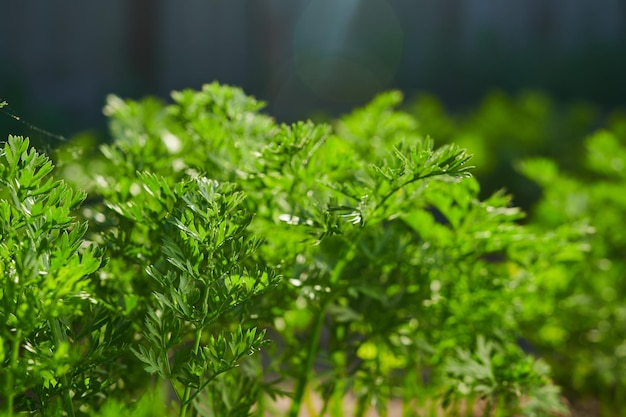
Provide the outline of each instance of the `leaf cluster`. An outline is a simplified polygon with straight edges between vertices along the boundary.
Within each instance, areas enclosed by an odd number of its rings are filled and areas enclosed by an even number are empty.
[[[2,157],[3,198],[2,250],[16,251],[23,236],[34,235],[23,258],[1,254],[8,282],[26,272],[40,280],[55,279],[64,283],[47,293],[39,291],[39,303],[50,303],[40,327],[6,326],[6,336],[22,332],[3,348],[28,346],[28,337],[39,337],[50,352],[79,349],[68,369],[82,369],[82,386],[71,372],[52,373],[63,409],[72,410],[94,380],[108,402],[91,400],[81,413],[105,413],[167,383],[167,391],[179,415],[263,415],[265,401],[282,390],[281,381],[292,386],[290,416],[298,415],[311,388],[321,393],[324,411],[339,413],[344,396],[351,391],[358,397],[356,415],[364,415],[372,405],[383,416],[390,398],[400,396],[408,404],[426,396],[449,399],[451,408],[459,398],[487,396],[493,405],[506,404],[503,415],[513,415],[529,400],[538,416],[559,409],[558,390],[549,380],[547,370],[522,353],[517,343],[530,309],[549,272],[565,268],[582,250],[570,241],[575,232],[545,233],[520,224],[523,214],[502,191],[481,199],[479,183],[471,177],[470,154],[456,145],[436,146],[414,117],[397,109],[403,97],[397,92],[386,93],[328,126],[306,122],[280,124],[260,112],[264,105],[237,89],[212,83],[197,91],[174,92],[171,105],[149,98],[138,102],[109,96],[104,113],[110,118],[112,142],[102,146],[97,164],[68,172],[86,172],[88,177],[64,180],[85,186],[91,193],[72,218],[84,195],[55,180],[37,185],[51,170],[51,163],[27,149],[29,143],[11,138]],[[63,256],[70,272],[41,274],[34,266],[56,267],[53,260]],[[12,378],[22,377],[20,348],[5,368]],[[24,285],[19,280],[5,299],[13,303]],[[123,390],[131,383],[139,388],[124,399]],[[140,415],[149,406],[139,405],[133,411]],[[22,394],[27,398],[35,388],[26,387]],[[117,355],[105,365],[97,361]],[[46,411],[46,403],[30,409]]]
[[[624,330],[625,309],[619,295],[625,291],[623,276],[626,265],[623,260],[623,252],[626,247],[626,236],[618,225],[623,223],[626,204],[622,190],[625,183],[624,163],[626,156],[624,136],[608,130],[600,130],[585,139],[586,157],[580,173],[565,172],[552,160],[541,158],[525,161],[520,169],[541,186],[544,194],[532,215],[536,227],[545,230],[573,230],[571,240],[577,239],[581,248],[581,259],[565,271],[555,270],[541,282],[541,292],[559,300],[558,304],[537,309],[528,314],[529,325],[538,329],[532,341],[549,360],[560,365],[555,367],[555,375],[571,391],[589,393],[603,397],[604,406],[615,411],[623,409],[624,404],[621,393],[625,386],[623,360],[626,337]],[[541,306],[541,300],[533,300],[533,305]]]

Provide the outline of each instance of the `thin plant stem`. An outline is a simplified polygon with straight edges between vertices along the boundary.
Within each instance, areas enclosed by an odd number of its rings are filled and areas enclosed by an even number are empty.
[[[11,357],[11,363],[7,373],[5,388],[4,392],[5,390],[8,417],[13,417],[14,399],[15,395],[14,378],[14,371],[18,362],[19,358],[19,354],[21,342],[21,331],[17,329],[17,333],[15,338],[13,338],[13,343]]]
[[[626,391],[625,387],[623,383],[618,381],[616,384],[615,390],[616,394],[613,403],[615,409],[620,410],[621,417],[626,417],[626,404],[624,403],[624,399],[626,396]]]
[[[302,402],[312,371],[314,359],[317,353],[321,332],[323,325],[325,308],[321,308],[323,309],[318,313],[308,347],[304,365],[304,372],[296,383],[296,387],[294,395],[294,399],[291,405],[289,416],[292,417],[298,417]]]
[[[369,396],[365,397],[365,396],[358,399],[357,404],[357,408],[354,415],[357,417],[363,417],[365,414],[367,410],[367,405],[369,401],[366,399],[370,397]]]
[[[60,378],[63,389],[62,390],[62,400],[64,404],[65,411],[67,412],[69,417],[74,417],[75,415],[73,406],[73,402],[70,395],[70,391],[69,382],[66,374],[63,374]],[[67,342],[67,337],[65,333],[61,328],[58,319],[52,319],[49,323],[52,331],[54,342],[56,347],[58,347],[63,343]]]
[[[460,415],[460,407],[461,399],[460,399],[457,397],[452,401],[450,410],[452,415]]]
[[[475,400],[475,396],[468,396],[465,403],[465,416],[467,417],[471,417],[473,416],[473,412]]]
[[[328,306],[330,299],[327,299],[322,302],[320,310],[317,315],[308,346],[302,374],[296,382],[296,386],[294,394],[294,398],[290,408],[289,417],[298,417],[304,395],[312,374],[314,361],[317,354],[327,306]],[[356,254],[356,243],[359,239],[355,239],[351,241],[347,254],[337,262],[330,278],[331,285],[335,284],[339,279],[344,269]]]
[[[181,404],[179,416],[182,417],[186,417],[188,408],[192,400],[191,393],[191,388],[188,384],[184,390],[183,395],[181,400]],[[201,339],[202,333],[202,328],[197,328],[195,333],[195,337],[193,351],[194,356],[198,354],[199,347]]]
[[[319,413],[320,416],[325,416],[329,407],[330,400],[324,399],[323,399],[322,403],[322,407]],[[332,407],[331,410],[331,414],[333,417],[337,416],[337,413],[333,411]]]
[[[413,396],[410,390],[412,385],[410,380],[413,375],[414,371],[412,370],[407,370],[404,375],[403,379],[402,402],[402,417],[409,417],[411,412],[411,400]]]
[[[485,407],[483,411],[483,417],[487,417],[491,416],[492,412],[493,405],[494,401],[493,402],[493,397],[490,397],[486,402]]]
[[[346,386],[345,377],[339,379],[336,384],[337,384],[335,389],[330,400],[331,404],[330,403],[331,416],[338,416],[342,415],[343,409],[343,403],[344,395],[346,391]]]
[[[264,396],[262,392],[258,397],[256,403],[256,416],[261,417],[263,417],[265,412],[265,405],[266,401],[265,394]]]
[[[330,407],[330,412],[333,417],[342,415],[343,409],[344,396],[347,392],[348,385],[347,382],[348,373],[347,360],[347,354],[345,350],[339,350],[332,353],[332,360],[333,366],[337,373],[333,377],[334,381],[332,385],[332,392],[329,393],[328,400],[324,401],[324,406],[323,411]],[[335,328],[333,344],[341,346],[345,346],[345,336],[347,332],[346,326],[342,325]]]
[[[391,388],[389,384],[381,386],[381,391],[385,392],[383,395],[377,395],[376,400],[377,402],[376,407],[378,410],[380,417],[388,417],[389,398],[391,393]],[[381,375],[381,365],[380,361],[376,361],[376,373]],[[391,372],[388,371],[385,376],[388,380],[391,376]],[[378,404],[382,402],[385,407],[380,407]]]
[[[316,414],[315,405],[312,397],[311,390],[307,390],[305,393],[304,398],[304,403],[306,407],[306,415],[309,416],[315,416]],[[321,417],[324,415],[320,412],[319,417]]]

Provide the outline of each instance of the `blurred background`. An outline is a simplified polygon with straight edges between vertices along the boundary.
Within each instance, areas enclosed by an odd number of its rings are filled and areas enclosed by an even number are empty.
[[[369,100],[377,92],[398,87],[410,98],[419,92],[431,92],[453,108],[472,104],[495,88],[513,93],[525,89],[540,89],[559,99],[583,99],[605,106],[623,105],[626,94],[626,2],[619,0],[440,0],[411,1],[393,0],[184,0],[113,0],[94,2],[67,0],[57,2],[29,0],[0,0],[0,98],[6,100],[16,114],[38,126],[68,136],[87,128],[101,128],[105,123],[101,111],[107,93],[136,98],[149,94],[168,99],[171,89],[198,88],[204,83],[217,81],[242,87],[248,93],[269,103],[267,112],[284,122],[319,115],[335,116]],[[0,134],[21,133],[23,126],[11,126],[11,119],[0,114]]]

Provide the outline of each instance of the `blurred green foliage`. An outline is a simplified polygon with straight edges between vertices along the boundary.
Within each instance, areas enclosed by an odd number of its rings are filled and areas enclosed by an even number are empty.
[[[535,353],[549,361],[556,379],[572,398],[591,397],[600,398],[605,415],[616,415],[626,407],[622,399],[625,395],[623,354],[626,338],[624,332],[624,308],[621,298],[626,291],[624,278],[622,226],[626,212],[623,199],[626,128],[626,114],[623,109],[607,111],[586,103],[560,104],[539,92],[525,92],[513,98],[497,92],[488,96],[477,107],[456,115],[449,114],[435,97],[424,96],[416,100],[409,108],[416,117],[422,130],[438,138],[459,144],[475,153],[476,175],[487,190],[505,187],[515,195],[515,201],[529,210],[531,215],[525,222],[533,229],[542,233],[563,233],[571,243],[578,242],[580,249],[575,257],[585,254],[565,269],[550,267],[551,272],[539,280],[535,298],[526,300],[524,337]]]
[[[513,96],[496,91],[489,94],[477,105],[468,109],[452,112],[433,96],[422,95],[409,104],[408,110],[418,121],[420,131],[445,143],[454,143],[465,148],[474,155],[475,174],[481,183],[484,193],[490,193],[503,187],[514,196],[517,205],[529,209],[540,197],[541,193],[538,187],[516,170],[516,164],[525,158],[539,156],[554,159],[566,169],[575,170],[580,166],[585,154],[583,139],[601,126],[619,132],[625,132],[626,122],[624,111],[619,109],[608,112],[590,103],[584,102],[561,103],[542,93],[535,91],[526,91]]]
[[[597,396],[614,414],[625,410],[626,378],[625,360],[626,350],[626,306],[623,302],[623,296],[626,292],[626,264],[624,260],[626,237],[622,226],[626,220],[626,201],[623,190],[626,186],[626,135],[614,131],[600,130],[585,139],[586,158],[577,171],[563,171],[554,161],[543,159],[527,160],[521,166],[521,171],[542,186],[544,196],[533,211],[532,222],[536,229],[549,230],[580,225],[588,230],[584,258],[566,271],[558,282],[551,283],[544,288],[557,302],[543,323],[531,322],[536,334],[529,333],[529,339],[544,356],[554,363],[555,374],[559,381],[571,391]]]
[[[306,121],[282,125],[261,112],[264,104],[236,89],[214,83],[197,90],[173,92],[171,105],[152,98],[136,101],[109,96],[105,109],[113,139],[96,151],[89,135],[75,138],[56,150],[56,176],[88,194],[74,203],[73,215],[90,226],[69,226],[72,236],[98,247],[106,260],[85,272],[91,304],[60,312],[63,332],[98,360],[78,355],[74,359],[84,374],[68,373],[66,380],[53,379],[53,395],[99,390],[101,395],[75,414],[113,413],[117,409],[145,416],[154,405],[138,399],[159,391],[168,382],[161,413],[177,410],[179,415],[227,416],[264,415],[268,399],[292,384],[290,416],[297,416],[310,389],[320,392],[323,411],[339,417],[346,392],[354,392],[359,416],[373,406],[383,416],[390,398],[403,398],[406,416],[419,409],[445,407],[451,415],[458,415],[463,405],[481,400],[494,415],[546,415],[563,410],[558,387],[552,384],[550,366],[568,394],[605,396],[607,410],[619,410],[622,386],[623,335],[612,326],[623,326],[620,224],[625,203],[619,199],[626,159],[622,143],[626,123],[618,111],[606,117],[593,107],[579,104],[563,109],[541,94],[531,92],[514,99],[496,93],[467,115],[450,116],[434,98],[424,97],[401,111],[402,95],[394,91],[379,95],[367,105],[326,125]],[[33,204],[32,195],[17,196],[43,165],[48,178],[52,167],[46,160],[17,172],[15,160],[32,164],[27,143],[12,138],[2,152],[2,196],[17,195],[3,200],[2,247],[13,249],[20,224],[9,220]],[[497,187],[508,185],[529,206],[541,198],[530,219]],[[15,346],[52,335],[26,327],[20,340],[9,326],[3,330]],[[2,363],[5,393],[12,391],[5,382],[18,373],[16,354]],[[18,267],[8,254],[2,258],[2,280],[18,273]],[[529,179],[502,183],[517,166]],[[47,246],[35,245],[28,256],[45,259]],[[69,408],[79,399],[66,395],[55,406]],[[600,122],[610,128],[581,141]],[[41,390],[42,382],[36,379],[21,392]],[[573,172],[564,177],[550,156]],[[23,223],[34,229],[39,224],[25,215]],[[100,381],[96,388],[72,381]],[[1,313],[10,317],[12,305],[5,303]],[[83,329],[84,340],[73,333],[74,325]],[[106,362],[112,351],[119,360]],[[534,192],[524,192],[536,180]],[[32,407],[42,413],[46,404]],[[522,161],[538,154],[545,158]]]

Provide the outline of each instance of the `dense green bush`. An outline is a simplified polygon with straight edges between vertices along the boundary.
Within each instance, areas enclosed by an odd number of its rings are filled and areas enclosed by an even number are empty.
[[[1,405],[9,415],[17,411],[77,415],[178,412],[181,416],[261,415],[268,409],[267,396],[292,391],[290,416],[297,416],[310,389],[321,393],[323,410],[338,416],[345,394],[351,390],[357,398],[356,416],[374,405],[383,416],[390,397],[403,398],[407,416],[433,405],[449,407],[451,415],[480,397],[496,415],[546,415],[561,408],[558,389],[550,383],[548,366],[523,352],[519,339],[533,340],[527,329],[557,307],[558,291],[544,291],[547,284],[567,273],[584,255],[584,229],[565,227],[535,229],[518,223],[524,216],[501,191],[480,200],[478,182],[470,176],[469,155],[456,145],[435,146],[413,115],[395,110],[402,100],[399,92],[386,93],[330,126],[303,122],[283,126],[260,112],[264,105],[234,88],[211,84],[198,91],[175,92],[169,106],[151,98],[137,102],[109,96],[105,112],[110,119],[112,141],[90,159],[71,158],[87,151],[70,142],[59,151],[57,180],[50,179],[52,164],[20,138],[10,137],[0,153],[1,219],[0,256],[2,335]],[[87,197],[71,190],[67,183],[87,191]],[[533,313],[539,304],[548,309]]]
[[[598,399],[605,415],[615,415],[623,411],[624,384],[623,351],[626,339],[622,331],[624,312],[620,297],[624,292],[621,228],[625,211],[622,200],[624,145],[626,138],[626,118],[622,109],[604,113],[597,107],[583,103],[562,105],[539,93],[523,93],[514,99],[499,93],[490,94],[476,109],[452,116],[433,97],[421,97],[410,108],[420,122],[420,128],[444,140],[460,144],[475,152],[477,165],[476,174],[487,189],[505,186],[515,194],[516,202],[532,209],[532,215],[527,222],[539,233],[567,233],[569,242],[578,241],[584,257],[565,269],[558,265],[543,279],[538,279],[537,300],[526,299],[525,337],[535,351],[550,362],[557,382],[564,387],[571,398],[582,399],[589,397]]]
[[[526,91],[512,97],[497,91],[489,94],[475,107],[454,112],[449,111],[435,97],[423,95],[410,104],[409,110],[419,122],[420,131],[432,136],[443,143],[456,143],[474,154],[475,174],[486,192],[505,188],[514,196],[516,204],[529,209],[540,197],[540,189],[515,169],[516,163],[525,158],[540,156],[553,159],[566,169],[576,172],[585,153],[583,139],[601,126],[623,133],[626,126],[626,119],[620,111],[607,112],[592,104],[584,102],[560,103],[540,92]]]
[[[586,138],[586,159],[579,172],[575,174],[560,172],[558,165],[551,160],[541,159],[528,160],[521,165],[521,171],[540,184],[544,195],[533,212],[532,221],[535,228],[545,230],[577,227],[588,234],[584,259],[561,273],[559,279],[542,285],[544,293],[557,300],[556,304],[544,308],[546,319],[536,326],[537,333],[528,333],[528,337],[545,358],[554,364],[556,376],[561,384],[578,395],[592,395],[600,398],[607,415],[619,415],[626,409],[626,308],[622,297],[626,290],[626,262],[624,258],[626,247],[626,234],[623,227],[626,220],[626,199],[624,192],[626,185],[626,136],[610,131],[599,131]]]

